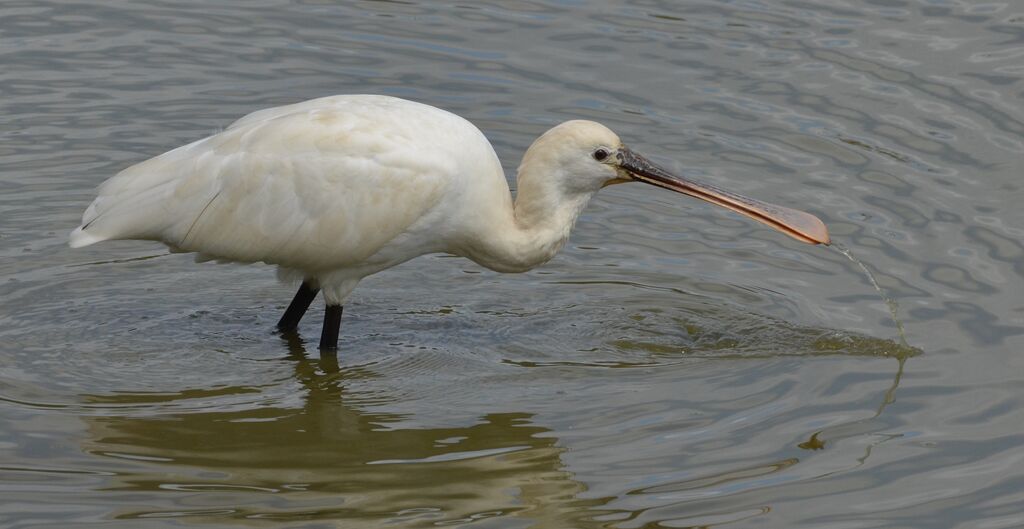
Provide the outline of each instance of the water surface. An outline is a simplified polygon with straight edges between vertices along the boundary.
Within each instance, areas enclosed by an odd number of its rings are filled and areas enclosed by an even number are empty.
[[[0,527],[325,527],[636,528],[675,527],[1018,527],[1024,525],[1024,259],[1021,179],[1024,11],[1009,3],[930,0],[443,3],[393,2],[14,2],[0,5],[0,447]],[[131,164],[214,132],[250,110],[336,93],[384,93],[438,105],[471,119],[490,137],[510,176],[530,141],[556,122],[580,117],[607,123],[635,149],[674,169],[758,198],[812,211],[876,274],[881,288],[898,301],[909,347],[900,344],[888,307],[858,267],[839,253],[804,245],[718,208],[636,184],[606,189],[588,207],[564,252],[546,266],[522,275],[500,275],[451,256],[426,256],[364,281],[345,310],[340,358],[319,358],[317,311],[290,340],[269,332],[293,293],[268,267],[201,264],[146,242],[114,242],[71,251],[65,241],[101,181]]]

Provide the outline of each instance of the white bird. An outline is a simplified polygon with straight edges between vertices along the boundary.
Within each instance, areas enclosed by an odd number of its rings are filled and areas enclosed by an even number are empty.
[[[392,97],[373,95],[339,95],[253,112],[218,133],[127,168],[102,184],[78,227],[70,234],[70,246],[76,248],[111,239],[159,240],[175,252],[197,252],[196,259],[277,265],[281,279],[302,279],[302,285],[277,326],[281,331],[292,332],[320,289],[327,303],[320,350],[336,350],[343,303],[361,279],[424,254],[447,253],[465,257],[498,272],[523,272],[549,261],[563,246],[578,215],[599,188],[635,180],[693,196],[751,217],[803,242],[830,244],[826,226],[814,215],[742,197],[715,187],[675,176],[628,149],[611,130],[595,122],[574,120],[553,127],[531,144],[519,167],[514,200],[496,154],[481,130],[459,116],[431,106]]]

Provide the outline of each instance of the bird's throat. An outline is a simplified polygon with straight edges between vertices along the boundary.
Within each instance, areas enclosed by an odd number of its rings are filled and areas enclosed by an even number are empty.
[[[511,217],[506,224],[506,229],[499,230],[500,235],[493,236],[487,247],[487,253],[474,260],[486,267],[503,272],[523,272],[543,264],[552,259],[567,241],[576,220],[589,201],[592,194],[565,197],[533,192],[529,187],[519,189]]]

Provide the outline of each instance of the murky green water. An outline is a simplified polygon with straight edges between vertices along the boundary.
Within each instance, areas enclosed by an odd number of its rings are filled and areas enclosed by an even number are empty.
[[[0,526],[7,528],[327,527],[632,528],[677,527],[1024,527],[1024,194],[1021,189],[1024,8],[1016,3],[957,0],[816,0],[490,3],[138,2],[8,0],[0,4],[0,499]],[[854,263],[826,248],[806,246],[719,209],[640,185],[604,190],[584,214],[566,250],[550,264],[524,275],[497,275],[458,258],[427,256],[364,281],[345,311],[339,360],[318,358],[318,316],[307,318],[300,343],[270,333],[292,293],[267,267],[197,264],[150,243],[116,242],[70,251],[65,241],[99,182],[130,164],[208,134],[251,110],[328,94],[371,92],[409,97],[461,113],[487,132],[511,174],[529,141],[556,121],[595,118],[665,165],[758,198],[813,211],[878,277],[880,285],[898,301],[910,348],[901,346],[887,306]]]

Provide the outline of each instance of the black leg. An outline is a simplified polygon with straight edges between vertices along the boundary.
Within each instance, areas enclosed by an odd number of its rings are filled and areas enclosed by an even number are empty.
[[[327,305],[325,312],[320,344],[320,351],[336,351],[338,342],[339,331],[343,309],[343,305]]]
[[[309,283],[303,281],[293,299],[283,315],[277,324],[277,328],[282,332],[292,332],[296,330],[301,319],[320,289],[311,287]]]

